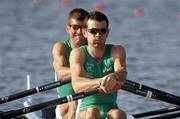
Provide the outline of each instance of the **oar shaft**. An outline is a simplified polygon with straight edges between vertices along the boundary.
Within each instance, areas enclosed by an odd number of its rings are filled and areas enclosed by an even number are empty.
[[[174,106],[176,107],[172,107],[160,109],[146,112],[136,114],[132,115],[136,118],[139,118],[149,116],[161,114],[172,112],[180,110],[180,107],[178,106]]]
[[[48,107],[57,105],[65,103],[76,100],[92,95],[97,93],[101,91],[97,90],[99,89],[95,89],[87,92],[83,92],[71,95],[69,95],[65,97],[60,98],[49,101],[35,105],[34,105],[27,107],[16,110],[14,110],[6,112],[1,113],[0,116],[3,118],[9,118],[16,117],[18,115],[29,113],[35,111]]]
[[[63,81],[59,81],[43,85],[38,87],[23,91],[18,93],[3,97],[0,98],[0,104],[12,101],[16,99],[17,99],[30,95],[41,92],[49,90],[63,85],[72,82],[69,80],[61,80]]]
[[[145,119],[172,119],[178,117],[180,117],[180,112],[174,112],[176,113],[172,113],[164,115],[154,117],[148,118]]]
[[[139,95],[150,98],[155,99],[156,99],[167,102],[173,104],[180,106],[180,97],[178,96],[176,96],[172,94],[158,90],[158,89],[153,88],[140,84],[137,83],[132,81],[126,80],[126,81],[123,87],[121,88],[129,92]]]
[[[158,92],[159,93],[166,94],[166,93],[162,91],[148,86],[135,82],[130,80],[126,80],[126,84],[129,85],[130,85],[137,88],[138,89],[148,90]]]
[[[143,87],[142,89],[142,85],[139,84],[138,83],[127,80],[122,88],[123,89],[129,92],[134,93],[138,95],[139,95],[155,99],[159,99],[159,100],[174,104],[179,105],[180,105],[180,99],[179,97],[159,90],[156,92],[157,89],[156,89],[149,87],[144,89]],[[91,95],[95,94],[100,91],[94,90],[87,93],[82,93],[76,94],[61,98],[47,102],[43,103],[28,107],[16,110],[6,112],[1,114],[0,116],[2,115],[5,117],[14,117],[14,116],[27,113],[39,110],[46,107],[53,106],[59,104],[65,103],[69,101],[75,100]],[[56,82],[49,84],[44,85],[39,87],[39,90],[36,92],[40,92],[48,90],[62,85],[70,82],[71,81],[68,81],[64,82]],[[33,94],[35,92],[31,91],[29,91]],[[145,88],[146,86],[143,85]],[[133,84],[134,82],[135,84],[135,85]],[[29,89],[32,90],[34,89]]]

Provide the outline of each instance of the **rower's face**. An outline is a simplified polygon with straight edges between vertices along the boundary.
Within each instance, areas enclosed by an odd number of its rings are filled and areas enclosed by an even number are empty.
[[[104,47],[105,45],[106,39],[108,35],[109,30],[108,30],[107,26],[106,21],[101,21],[101,22],[93,20],[88,20],[87,23],[87,28],[84,33],[84,34],[88,41],[88,45],[92,45],[94,47]]]
[[[82,31],[84,27],[83,26],[83,22],[85,21],[80,21],[75,19],[71,19],[68,26],[67,26],[66,30],[68,33],[71,40],[74,40],[74,43],[81,44],[83,44],[87,42],[86,38],[84,36]]]

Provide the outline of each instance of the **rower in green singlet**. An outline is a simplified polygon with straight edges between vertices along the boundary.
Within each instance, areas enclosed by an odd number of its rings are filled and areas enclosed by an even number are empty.
[[[72,50],[70,56],[70,67],[72,79],[72,85],[75,92],[84,92],[98,88],[102,90],[104,93],[93,95],[82,99],[78,109],[80,110],[77,116],[77,119],[105,119],[107,116],[107,119],[127,119],[127,114],[117,106],[116,102],[117,96],[117,91],[120,89],[127,77],[126,66],[126,56],[125,49],[120,45],[114,45],[106,44],[106,40],[109,33],[109,22],[105,14],[97,11],[93,11],[88,14],[85,20],[85,28],[83,33],[86,38],[89,44]]]
[[[68,17],[66,28],[66,32],[67,32],[69,36],[69,40],[68,40],[64,42],[59,42],[61,41],[56,42],[53,46],[52,52],[53,60],[53,65],[55,73],[55,80],[71,80],[71,75],[69,63],[69,56],[72,49],[77,48],[85,44],[87,44],[87,41],[85,37],[83,36],[84,20],[88,13],[87,11],[81,8],[76,8],[74,9],[73,9],[69,12]],[[76,110],[77,105],[77,101],[72,101],[74,102],[64,103],[66,104],[57,105],[56,110],[56,118],[59,119],[74,119],[74,117]],[[58,88],[57,89],[58,95],[59,97],[66,96],[75,92],[73,90],[70,82],[69,84],[67,84]]]
[[[84,68],[85,70],[85,77],[89,78],[93,80],[93,79],[102,77],[106,75],[114,72],[114,64],[111,55],[111,49],[113,45],[106,45],[106,48],[105,53],[99,64],[91,55],[90,55],[88,51],[87,46],[82,46],[85,56]],[[118,108],[116,101],[117,97],[117,92],[112,92],[114,93],[109,93],[97,94],[87,97],[81,100],[80,108],[80,112],[81,111],[87,108],[92,105],[97,107],[100,111],[101,118],[104,119],[107,117],[107,114],[110,109],[114,108]]]
[[[66,84],[57,88],[57,92],[59,97],[61,97],[69,95],[74,93],[74,91],[72,87],[71,83],[67,83],[69,84]],[[70,53],[72,49],[70,45],[70,41],[69,40],[65,40],[67,41],[64,41],[64,45],[66,50],[66,59],[68,60],[66,60],[68,64],[69,67],[69,59]],[[56,71],[55,74],[55,80],[58,81],[58,77]]]

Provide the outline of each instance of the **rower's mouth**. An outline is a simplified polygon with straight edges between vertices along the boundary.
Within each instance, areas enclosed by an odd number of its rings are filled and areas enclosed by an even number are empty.
[[[82,35],[75,35],[74,38],[77,39],[84,39],[86,38]]]

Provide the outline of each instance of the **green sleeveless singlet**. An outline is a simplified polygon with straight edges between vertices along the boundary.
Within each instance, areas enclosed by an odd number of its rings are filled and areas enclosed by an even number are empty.
[[[89,54],[88,49],[86,44],[86,46],[82,46],[82,48],[85,54],[85,60],[84,65],[85,73],[85,77],[89,78],[93,80],[95,78],[100,78],[106,75],[114,72],[114,64],[111,55],[111,49],[113,45],[109,45],[111,44],[107,45],[106,44],[106,49],[105,54],[102,59],[101,63],[99,63]],[[106,115],[109,110],[113,108],[117,108],[118,107],[116,102],[117,96],[117,92],[112,92],[114,93],[109,93],[97,94],[90,96],[87,97],[82,99],[81,102],[80,107],[80,111],[81,111],[93,105],[95,106],[100,110],[101,118],[104,119],[106,118]]]
[[[69,84],[66,84],[57,88],[57,92],[59,97],[61,97],[69,95],[73,93],[74,93],[74,91],[72,87],[71,83],[67,83]],[[66,58],[68,62],[68,66],[69,64],[69,59],[70,53],[72,50],[70,43],[70,40],[66,40],[65,42],[64,40],[64,44],[66,49]],[[58,78],[56,72],[55,73],[55,79],[57,82]]]

